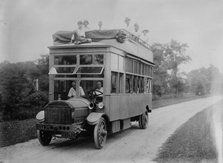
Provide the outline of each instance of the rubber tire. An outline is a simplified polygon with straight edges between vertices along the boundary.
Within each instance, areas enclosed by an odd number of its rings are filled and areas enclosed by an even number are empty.
[[[139,127],[142,129],[146,129],[148,125],[148,114],[149,113],[145,112],[143,114],[139,116]]]
[[[41,145],[46,146],[50,144],[52,138],[52,134],[46,131],[38,130],[37,131],[37,136],[39,141]]]
[[[102,116],[99,121],[94,127],[94,141],[96,149],[100,149],[103,148],[104,144],[105,145],[107,138],[107,125],[105,120]],[[102,141],[101,139],[102,137]]]

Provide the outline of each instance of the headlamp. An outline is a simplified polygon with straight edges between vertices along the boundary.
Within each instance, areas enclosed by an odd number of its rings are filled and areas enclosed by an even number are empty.
[[[36,119],[39,121],[44,121],[45,115],[44,111],[40,111],[36,116]]]
[[[101,109],[105,106],[104,105],[103,102],[101,102],[97,104],[98,108]]]

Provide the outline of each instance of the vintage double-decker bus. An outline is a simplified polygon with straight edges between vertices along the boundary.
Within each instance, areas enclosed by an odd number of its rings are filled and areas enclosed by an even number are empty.
[[[85,34],[92,38],[93,42],[78,44],[62,44],[49,47],[50,52],[49,61],[49,103],[45,106],[44,110],[38,113],[36,117],[38,121],[37,126],[37,133],[39,141],[42,145],[48,145],[54,136],[74,139],[81,135],[90,135],[94,137],[95,146],[99,149],[103,147],[106,141],[108,134],[115,133],[131,127],[131,121],[138,121],[140,129],[146,129],[148,121],[148,114],[152,108],[152,93],[153,57],[152,52],[144,42],[138,38],[123,30],[106,30],[101,31],[91,31]],[[128,37],[123,40],[119,41],[120,31],[124,33]],[[69,96],[71,87],[75,93],[73,97]]]

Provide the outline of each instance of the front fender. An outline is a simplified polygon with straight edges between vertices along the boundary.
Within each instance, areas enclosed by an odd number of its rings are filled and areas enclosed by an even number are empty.
[[[93,125],[97,124],[97,123],[99,120],[104,114],[105,113],[99,113],[93,112],[89,114],[87,118],[87,121],[89,125]]]

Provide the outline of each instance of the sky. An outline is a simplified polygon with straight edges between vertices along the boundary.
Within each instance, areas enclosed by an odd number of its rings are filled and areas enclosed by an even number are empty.
[[[188,71],[202,67],[207,67],[211,64],[217,66],[223,73],[223,64],[221,64],[223,60],[223,0],[134,0],[15,0],[0,0],[0,62],[7,60],[11,62],[16,62],[34,60],[40,58],[40,55],[49,53],[48,46],[53,45],[52,34],[59,30],[70,31],[76,29],[76,24],[78,20],[89,20],[91,29],[97,29],[97,21],[103,21],[103,29],[123,28],[125,17],[130,17],[133,23],[138,23],[141,29],[149,29],[149,36],[150,44],[155,43],[169,43],[172,39],[190,45],[185,54],[192,58],[191,62],[181,67],[182,71]]]

